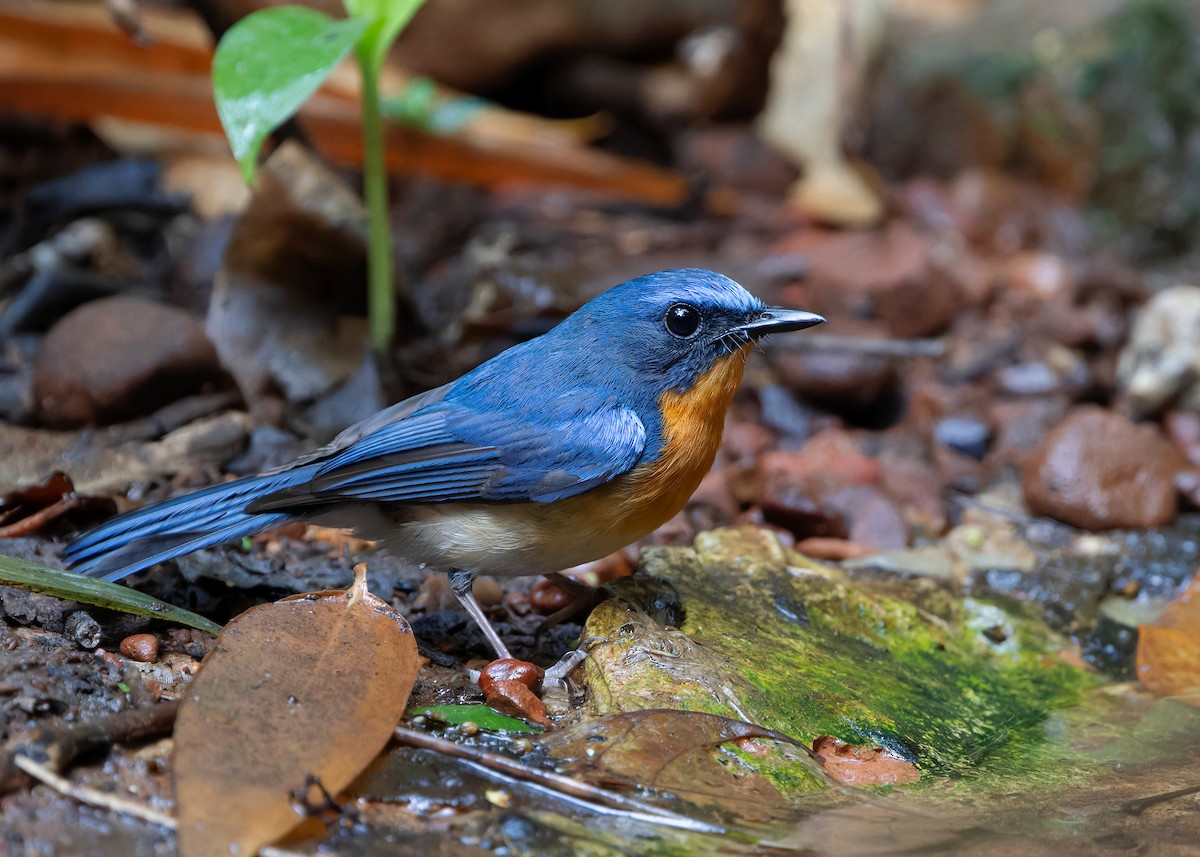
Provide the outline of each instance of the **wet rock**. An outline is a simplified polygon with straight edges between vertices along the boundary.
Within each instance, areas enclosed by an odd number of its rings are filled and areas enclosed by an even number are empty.
[[[919,453],[905,450],[883,450],[877,459],[881,468],[881,487],[887,496],[898,503],[912,527],[929,535],[938,535],[944,530],[946,521],[946,505],[943,495],[943,482],[935,467]]]
[[[1171,403],[1185,410],[1200,411],[1200,317],[1200,286],[1180,285],[1161,292],[1151,299],[1138,316],[1129,342],[1121,352],[1117,369],[1117,383],[1126,410],[1135,418],[1152,415]]]
[[[798,552],[813,559],[835,562],[863,558],[876,552],[875,548],[844,539],[819,537],[809,537],[798,542],[794,547]]]
[[[1001,324],[995,317],[978,312],[967,312],[955,320],[950,336],[947,354],[942,363],[941,378],[947,382],[959,384],[977,379],[991,372],[998,366],[1015,359],[1020,350],[1021,338],[1015,325],[1006,317]]]
[[[1135,679],[1134,661],[1138,639],[1137,626],[1120,621],[1120,617],[1105,609],[1108,602],[1104,602],[1101,606],[1096,622],[1084,635],[1081,644],[1083,656],[1092,665],[1118,679],[1127,681]]]
[[[878,489],[868,486],[853,486],[828,494],[822,498],[822,505],[837,512],[846,523],[849,541],[882,550],[906,547],[908,540],[907,528],[903,518],[896,506]]]
[[[162,405],[199,391],[225,377],[201,323],[182,310],[135,298],[115,297],[87,303],[62,318],[44,339],[34,365],[34,395],[40,417],[48,423],[59,426],[75,426],[116,421],[150,413]]]
[[[831,428],[813,437],[798,451],[781,450],[768,452],[762,456],[761,465],[767,477],[769,489],[781,483],[798,486],[806,482],[813,481],[819,484],[832,486],[877,484],[880,479],[880,468],[878,462],[864,454],[853,434]]]
[[[881,230],[833,234],[810,231],[791,237],[781,251],[803,252],[808,260],[814,310],[835,315],[879,319],[895,337],[915,337],[933,335],[947,328],[963,309],[959,285],[945,276],[930,262],[930,240],[902,222],[896,222]]]
[[[725,426],[723,437],[723,449],[732,460],[741,461],[752,459],[776,445],[777,439],[772,431],[759,423],[745,420],[730,419]]]
[[[883,357],[859,353],[827,351],[815,351],[806,353],[785,353],[776,358],[775,364],[782,381],[795,391],[840,413],[849,408],[860,409],[869,408],[896,382],[896,373],[890,361]]]
[[[991,428],[985,422],[971,417],[959,416],[951,416],[939,420],[934,426],[934,441],[939,444],[974,459],[981,460],[988,451],[991,434]]]
[[[1174,410],[1169,412],[1164,416],[1163,425],[1169,437],[1192,464],[1200,465],[1200,413],[1189,411]]]
[[[1177,505],[1174,477],[1184,464],[1182,455],[1152,426],[1136,426],[1123,417],[1095,406],[1083,406],[1070,413],[1064,422],[1054,429],[1028,459],[1023,470],[1024,496],[1031,510],[1088,530],[1155,527],[1169,523],[1176,515]]]
[[[1200,508],[1200,469],[1193,468],[1180,471],[1176,474],[1174,482],[1181,497],[1194,508]]]
[[[736,487],[731,480],[733,467],[715,469],[706,474],[688,502],[686,511],[692,523],[701,529],[728,524],[739,510],[738,501],[753,502],[761,493],[761,481],[755,468],[751,465],[738,470]]]
[[[779,384],[766,384],[758,390],[762,421],[763,425],[777,432],[784,438],[794,441],[805,441],[816,429],[813,410],[796,401],[790,390]]]
[[[1063,420],[1070,406],[1069,400],[1063,395],[1014,401],[1000,401],[992,403],[988,410],[988,419],[995,428],[989,462],[1004,466],[1022,466],[1028,456],[1043,440],[1051,428]]]
[[[1100,602],[1109,590],[1114,570],[1114,558],[1110,553],[1078,554],[1055,552],[1041,557],[1035,569],[1028,572],[1013,568],[995,568],[975,570],[970,576],[968,588],[975,595],[1011,597],[1036,604],[1050,627],[1060,630],[1076,631],[1090,625]]]
[[[1059,377],[1049,365],[1042,361],[1030,361],[1006,367],[997,373],[997,380],[1003,392],[1018,396],[1043,395],[1057,391],[1061,385]]]

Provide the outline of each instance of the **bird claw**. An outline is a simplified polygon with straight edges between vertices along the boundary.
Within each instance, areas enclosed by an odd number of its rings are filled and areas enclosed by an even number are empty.
[[[543,688],[550,686],[559,686],[566,689],[568,676],[588,658],[591,646],[603,638],[593,637],[582,641],[577,649],[566,653],[556,664],[546,669],[543,681]]]

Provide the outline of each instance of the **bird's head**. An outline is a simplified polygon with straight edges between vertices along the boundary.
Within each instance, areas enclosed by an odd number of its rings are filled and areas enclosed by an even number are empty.
[[[653,381],[660,391],[688,389],[723,357],[740,356],[755,342],[772,333],[804,329],[827,321],[823,317],[809,312],[767,306],[734,281],[718,273],[701,269],[671,269],[643,276],[614,287],[588,303],[570,319],[575,334],[606,355],[598,360],[614,361]]]

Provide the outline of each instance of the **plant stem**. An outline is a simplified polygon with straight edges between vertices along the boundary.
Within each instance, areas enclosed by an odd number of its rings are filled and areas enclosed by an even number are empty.
[[[383,139],[378,90],[378,66],[360,50],[358,59],[362,83],[362,107],[364,152],[363,171],[364,193],[369,223],[368,272],[368,311],[371,342],[377,353],[385,354],[391,344],[394,333],[396,299],[393,280],[393,259],[388,214],[388,189],[383,147]]]

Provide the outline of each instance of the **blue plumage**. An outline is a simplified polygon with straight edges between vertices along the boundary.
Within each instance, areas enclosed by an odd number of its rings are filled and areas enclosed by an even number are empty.
[[[595,544],[565,542],[543,510],[646,471],[662,457],[669,434],[661,407],[666,395],[684,395],[723,358],[737,353],[766,333],[818,324],[819,316],[768,308],[727,277],[699,269],[677,269],[644,276],[607,290],[545,335],[512,348],[445,387],[396,405],[343,433],[332,444],[277,472],[238,480],[117,517],[71,542],[64,557],[81,572],[112,580],[191,551],[265,531],[292,520],[372,520],[390,548],[436,567],[469,576],[481,570],[533,573],[609,552],[612,539],[626,539],[630,530],[616,518],[587,523]],[[702,414],[719,436],[722,413]]]

